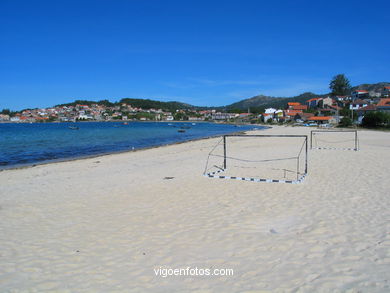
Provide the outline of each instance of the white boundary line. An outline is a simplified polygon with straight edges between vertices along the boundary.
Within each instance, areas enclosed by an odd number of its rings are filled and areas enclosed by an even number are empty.
[[[204,174],[204,176],[211,178],[228,179],[232,179],[246,181],[256,182],[277,183],[297,184],[302,183],[307,174],[303,174],[298,180],[286,180],[272,179],[268,179],[249,177],[244,177],[228,176],[219,175],[217,174],[221,173],[225,171],[225,169],[222,169],[217,171]]]

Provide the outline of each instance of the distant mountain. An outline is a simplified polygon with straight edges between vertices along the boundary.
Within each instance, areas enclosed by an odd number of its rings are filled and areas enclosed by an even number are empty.
[[[260,110],[271,107],[276,108],[285,108],[288,102],[299,102],[303,104],[309,99],[318,97],[320,98],[327,97],[330,93],[324,94],[318,94],[307,92],[297,96],[291,97],[274,97],[262,95],[255,96],[247,99],[242,100],[238,102],[225,106],[224,109],[229,110],[240,110],[245,111],[249,108],[255,110]],[[377,93],[381,93],[384,86],[390,86],[390,82],[379,82],[381,83],[369,84],[363,84],[353,87],[352,86],[352,91],[357,90],[366,90],[370,92]]]
[[[309,99],[317,97],[325,97],[328,95],[320,95],[309,92],[307,92],[300,95],[293,97],[274,97],[261,95],[252,97],[252,98],[242,100],[238,102],[232,104],[225,107],[228,110],[240,109],[241,110],[246,110],[249,108],[253,110],[259,110],[270,107],[279,108],[285,108],[288,102],[296,102],[305,103]]]
[[[353,87],[352,88],[353,92],[355,90],[365,90],[370,92],[379,93],[382,91],[385,86],[390,86],[390,82],[378,82],[380,83],[370,84],[363,84]]]

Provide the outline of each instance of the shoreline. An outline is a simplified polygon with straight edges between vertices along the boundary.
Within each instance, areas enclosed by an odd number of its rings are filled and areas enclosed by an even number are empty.
[[[164,144],[151,146],[142,148],[134,149],[123,150],[98,154],[66,158],[60,159],[56,159],[28,164],[20,164],[11,166],[8,168],[4,168],[0,166],[0,172],[6,171],[23,169],[32,168],[39,166],[58,163],[69,162],[94,158],[103,157],[111,155],[115,155],[119,154],[137,152],[147,150],[160,148],[175,145],[191,142],[210,139],[220,137],[226,134],[217,134],[219,135],[215,135],[198,138],[189,139],[189,140],[175,142]],[[267,126],[261,126],[265,128],[261,129],[241,131],[226,133],[227,134],[239,134],[252,131],[260,131],[268,129],[273,127]]]

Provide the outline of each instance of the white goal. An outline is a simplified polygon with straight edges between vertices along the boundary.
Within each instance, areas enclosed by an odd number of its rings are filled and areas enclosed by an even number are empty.
[[[358,151],[359,147],[358,136],[357,130],[312,130],[311,133],[310,148],[312,149],[343,150],[347,150]]]
[[[261,182],[300,183],[307,174],[308,162],[308,137],[305,135],[243,135],[225,135],[221,139],[210,152],[207,159],[204,175],[208,177],[226,179],[232,179],[248,181]]]

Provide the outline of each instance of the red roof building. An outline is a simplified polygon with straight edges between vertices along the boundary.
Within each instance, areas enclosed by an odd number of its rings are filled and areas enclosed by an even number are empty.
[[[390,98],[384,98],[380,99],[380,100],[377,105],[378,107],[381,106],[390,106]]]
[[[293,105],[292,108],[292,110],[307,110],[308,106],[306,105]]]
[[[312,121],[316,121],[321,122],[319,121],[324,122],[329,121],[333,119],[333,117],[329,116],[313,116],[311,117],[307,120]]]

